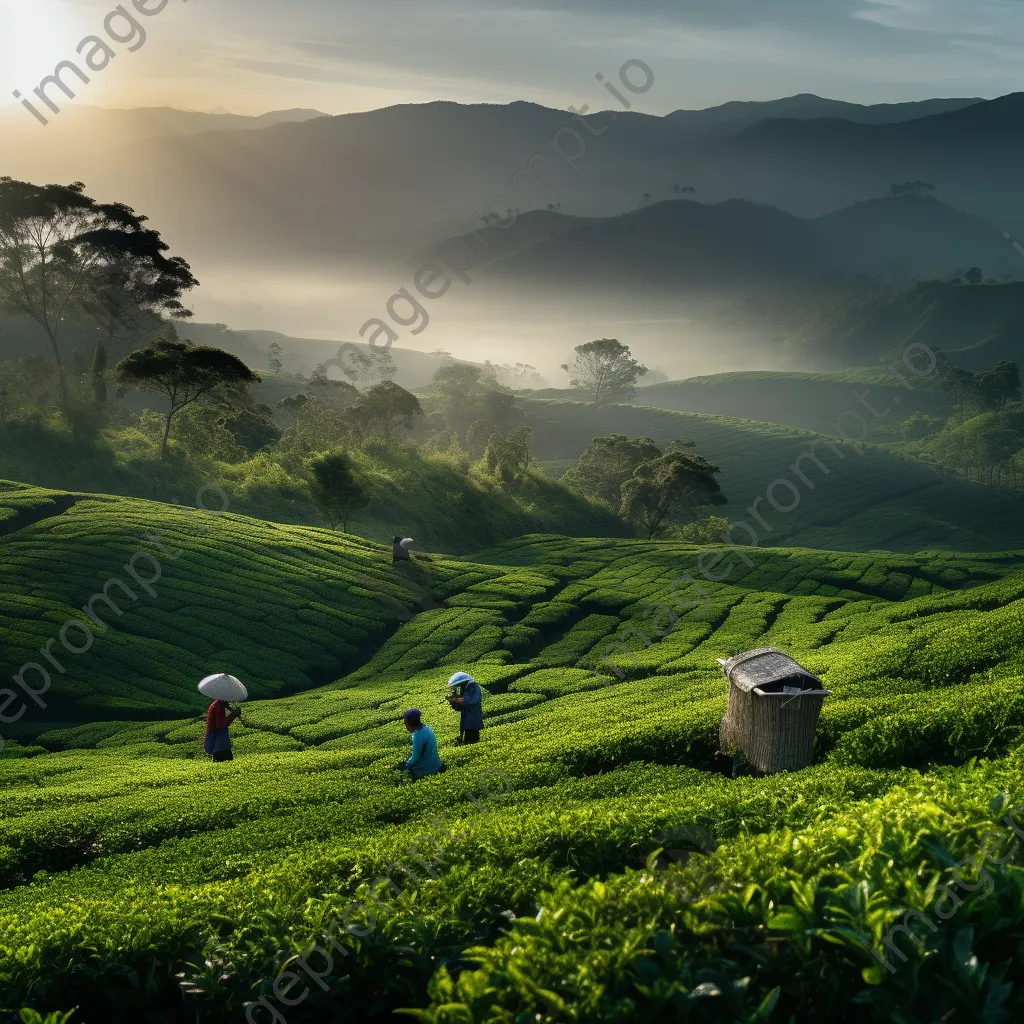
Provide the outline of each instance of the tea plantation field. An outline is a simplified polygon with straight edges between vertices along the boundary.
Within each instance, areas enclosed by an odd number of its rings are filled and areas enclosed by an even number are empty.
[[[593,437],[614,433],[650,437],[662,445],[686,436],[696,442],[699,452],[721,468],[720,482],[729,504],[717,512],[735,522],[746,521],[759,537],[758,543],[850,551],[882,549],[910,552],[938,548],[966,551],[992,551],[1024,547],[1024,499],[1017,495],[940,477],[932,469],[914,460],[904,460],[872,442],[870,423],[844,417],[843,425],[848,437],[868,439],[856,447],[835,437],[771,423],[626,405],[594,406],[576,402],[536,400],[526,402],[527,418],[534,430],[536,458],[553,463],[576,459]],[[860,408],[851,400],[835,409],[835,414]],[[754,502],[770,531],[749,511]],[[778,509],[770,504],[768,490],[778,481],[773,493]],[[733,533],[739,543],[747,543],[745,530]]]
[[[33,662],[53,679],[45,713],[36,708],[34,717],[155,717],[204,707],[193,685],[211,662],[247,678],[253,696],[268,697],[331,681],[360,664],[403,621],[413,616],[428,593],[413,575],[392,572],[390,548],[322,529],[282,526],[231,514],[141,500],[65,493],[8,484],[0,492],[0,570],[7,585],[0,596],[0,617],[5,675]],[[34,689],[44,685],[39,671],[29,670],[25,677]],[[200,500],[215,511],[223,504],[213,492]]]
[[[77,1011],[75,1021],[376,1021],[402,1009],[436,1024],[615,1021],[1016,1021],[1024,1009],[1024,875],[1007,812],[1023,796],[1024,552],[872,554],[775,547],[735,553],[715,571],[721,582],[692,582],[705,549],[667,542],[532,536],[463,558],[438,560],[401,577],[374,546],[354,538],[219,515],[197,528],[186,512],[150,503],[80,497],[67,509],[0,536],[0,550],[20,584],[7,593],[4,628],[33,628],[4,659],[7,675],[130,557],[139,529],[166,531],[162,544],[183,553],[154,585],[157,595],[128,610],[54,686],[88,685],[81,725],[36,708],[34,733],[0,760],[0,1005]],[[716,749],[726,692],[715,659],[764,643],[787,647],[834,691],[821,717],[815,765],[794,774],[731,777]],[[239,671],[255,694],[236,727],[236,761],[216,765],[201,757],[193,685],[213,667]],[[410,785],[392,767],[409,749],[400,714],[417,705],[437,731],[448,772]],[[455,747],[457,720],[440,698],[455,666],[472,672],[487,688],[483,742]],[[20,491],[2,496],[12,518],[28,507],[36,517],[68,497]],[[137,692],[156,722],[114,713]],[[678,857],[652,856],[695,835],[714,837]],[[34,586],[39,615],[9,611]],[[189,611],[200,581],[220,602]],[[890,930],[915,908],[914,940]],[[166,693],[146,689],[157,670]],[[61,564],[44,567],[46,542]]]

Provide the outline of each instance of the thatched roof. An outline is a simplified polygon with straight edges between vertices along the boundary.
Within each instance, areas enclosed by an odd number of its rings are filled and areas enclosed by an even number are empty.
[[[824,686],[817,677],[779,649],[767,647],[753,650],[720,661],[723,671],[732,685],[744,692],[750,692],[756,688],[777,689],[782,685],[796,686],[802,689],[822,690]]]

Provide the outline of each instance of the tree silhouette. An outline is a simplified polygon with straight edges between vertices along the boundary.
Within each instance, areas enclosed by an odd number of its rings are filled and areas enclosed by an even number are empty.
[[[283,364],[281,358],[282,352],[282,348],[277,342],[272,342],[268,347],[267,351],[268,359],[268,365],[271,372],[280,373],[283,371]]]
[[[402,432],[412,431],[414,416],[422,416],[422,409],[417,397],[392,381],[386,380],[370,388],[344,414],[356,433],[363,438],[376,437],[390,446]]]
[[[235,356],[220,349],[183,342],[158,339],[149,346],[132,352],[117,364],[114,373],[121,384],[165,396],[169,403],[161,446],[161,460],[166,457],[172,420],[182,409],[207,396],[228,400],[234,391],[247,391],[249,385],[260,382],[260,377]]]
[[[595,405],[632,397],[639,377],[646,372],[647,368],[634,359],[629,348],[615,339],[600,339],[575,347],[576,357],[572,365],[562,364],[562,369],[571,375],[570,386],[590,393]]]
[[[150,285],[140,288],[137,297],[150,296],[150,306],[159,307],[162,300],[172,301],[176,296],[159,282],[164,274],[178,281],[181,291],[196,284],[183,261],[166,260],[162,253],[167,249],[156,233],[142,228],[144,219],[122,204],[101,204],[85,194],[83,183],[40,186],[0,176],[0,309],[35,321],[46,334],[58,367],[62,400],[67,401],[67,383],[60,343],[62,324],[69,319],[87,292],[100,280],[132,282],[129,292],[135,288],[135,276],[141,267],[149,268],[142,276]],[[116,306],[115,322],[121,308]]]
[[[117,207],[120,219],[116,227],[100,227],[79,236],[78,243],[83,249],[90,249],[101,257],[86,276],[78,304],[99,325],[102,335],[94,350],[92,369],[94,393],[99,404],[106,402],[105,371],[114,352],[115,341],[130,345],[161,327],[171,316],[182,321],[194,315],[181,302],[182,295],[199,284],[187,263],[179,257],[166,257],[169,247],[155,230],[143,227],[149,218],[135,214],[129,207]]]
[[[355,513],[366,506],[369,500],[366,491],[356,474],[350,457],[342,451],[335,451],[318,456],[308,463],[311,476],[310,493],[316,505],[334,530],[340,525],[343,532],[347,532],[348,523]]]
[[[889,196],[893,198],[905,196],[913,196],[919,198],[924,198],[932,195],[937,191],[937,187],[931,183],[919,180],[900,183],[893,183],[890,187]]]
[[[728,502],[714,476],[721,470],[702,457],[677,450],[672,451],[658,459],[641,464],[622,486],[622,516],[635,524],[651,540],[667,519],[693,518],[698,510],[713,505],[723,505]]]

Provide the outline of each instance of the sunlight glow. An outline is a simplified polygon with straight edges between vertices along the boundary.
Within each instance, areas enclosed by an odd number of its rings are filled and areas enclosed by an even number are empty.
[[[81,17],[66,3],[55,0],[0,0],[0,88],[0,103],[6,103],[13,89],[19,89],[26,95],[63,60],[77,60],[76,47],[86,33]]]

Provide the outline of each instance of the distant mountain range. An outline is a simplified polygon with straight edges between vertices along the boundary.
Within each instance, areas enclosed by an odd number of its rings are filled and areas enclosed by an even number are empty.
[[[702,111],[680,111],[661,117],[622,111],[588,114],[591,134],[569,113],[523,102],[501,105],[430,103],[331,117],[312,111],[284,111],[253,118],[168,110],[100,111],[70,106],[44,130],[16,107],[0,112],[0,172],[40,180],[82,180],[99,197],[125,201],[148,214],[184,257],[320,263],[401,259],[448,235],[462,233],[491,196],[505,196],[523,211],[552,207],[569,216],[606,217],[634,208],[646,192],[656,201],[673,197],[673,186],[694,187],[705,204],[741,198],[810,218],[886,193],[891,182],[920,179],[936,183],[941,200],[992,221],[1000,229],[1024,231],[1024,199],[1017,184],[1024,137],[1024,93],[996,100],[952,99],[865,107],[808,95],[763,103],[732,103]],[[555,138],[568,154],[579,148],[564,129],[576,130],[586,151],[575,160],[576,172],[550,145]]]
[[[734,134],[761,121],[780,119],[811,120],[825,118],[836,118],[863,124],[881,124],[898,123],[964,108],[985,101],[979,97],[968,99],[958,98],[887,104],[863,105],[823,98],[813,94],[802,94],[773,101],[735,101],[702,110],[676,110],[665,118],[674,125],[696,132],[715,134]]]
[[[148,138],[181,136],[216,130],[254,130],[282,123],[299,122],[329,116],[320,111],[300,108],[273,111],[258,115],[237,115],[225,111],[205,112],[185,110],[169,107],[155,107],[128,109],[112,109],[68,102],[47,127],[47,132],[40,131],[40,125],[18,104],[0,107],[0,135],[8,144],[13,136],[19,136],[34,149],[50,144],[66,145],[70,137],[76,138],[89,150],[99,149],[98,143],[119,136],[119,145]]]

